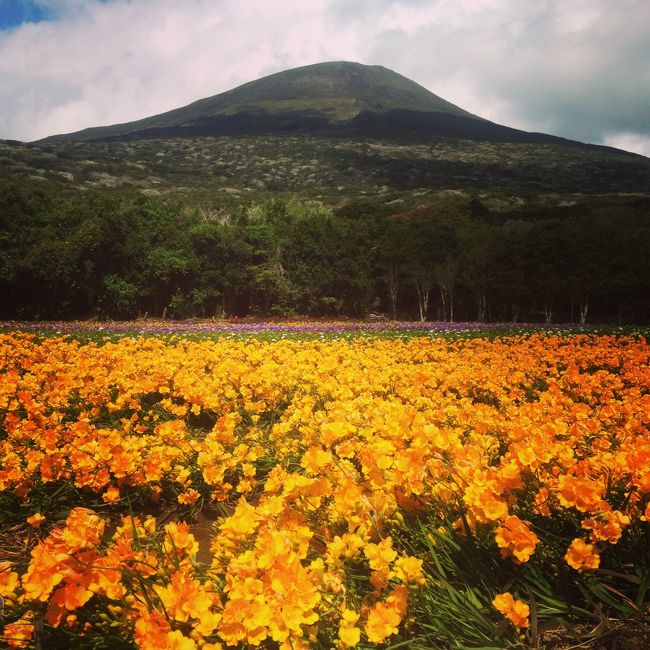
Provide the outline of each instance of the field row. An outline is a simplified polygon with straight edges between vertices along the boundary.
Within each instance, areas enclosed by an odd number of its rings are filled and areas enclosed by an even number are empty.
[[[61,338],[36,339],[30,334],[0,335],[0,566],[0,595],[4,600],[4,635],[10,647],[212,648],[249,645],[291,649],[409,642],[410,647],[462,647],[462,643],[496,647],[523,642],[541,644],[548,627],[569,626],[591,617],[643,614],[650,582],[650,562],[644,553],[650,517],[650,351],[644,339],[591,335],[514,337],[470,340],[357,338],[349,341],[203,341],[126,338],[100,345]]]

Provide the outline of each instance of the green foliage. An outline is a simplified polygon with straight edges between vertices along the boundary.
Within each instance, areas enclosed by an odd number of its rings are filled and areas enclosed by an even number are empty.
[[[104,294],[103,309],[106,313],[113,314],[121,318],[129,318],[134,316],[140,291],[136,285],[123,279],[118,275],[111,274],[104,277],[103,280],[105,290]]]
[[[148,197],[120,197],[97,190],[71,196],[64,192],[44,194],[38,188],[11,181],[0,182],[0,217],[4,226],[0,234],[0,285],[3,295],[0,318],[63,318],[165,316],[176,318],[256,315],[365,316],[374,311],[393,318],[448,320],[648,323],[649,234],[646,201],[638,199],[586,203],[578,209],[540,207],[489,209],[490,200],[447,193],[414,209],[397,211],[396,205],[376,197],[351,200],[333,210],[323,201],[276,197],[232,208],[190,209],[180,199]]]

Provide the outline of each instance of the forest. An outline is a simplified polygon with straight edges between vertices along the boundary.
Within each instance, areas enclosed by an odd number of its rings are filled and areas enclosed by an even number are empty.
[[[502,211],[489,209],[481,200],[432,202],[405,208],[371,198],[351,199],[334,208],[317,201],[285,196],[223,208],[189,207],[179,199],[118,194],[93,189],[73,196],[6,179],[0,185],[0,319],[17,320],[160,317],[178,319],[197,317],[366,317],[372,314],[392,319],[504,322],[649,323],[650,281],[648,199],[630,197],[609,207],[604,203]]]

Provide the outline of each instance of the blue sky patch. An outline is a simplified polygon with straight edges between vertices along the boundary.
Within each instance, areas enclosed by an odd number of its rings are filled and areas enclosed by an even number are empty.
[[[95,4],[107,4],[112,0],[86,0],[86,5],[70,5],[63,0],[59,2],[40,2],[36,0],[0,0],[0,31],[13,29],[27,23],[36,23],[58,19],[64,16],[77,13],[85,7]]]
[[[51,18],[51,13],[48,9],[28,0],[0,0],[0,30],[5,30],[17,27],[25,23],[37,23]]]

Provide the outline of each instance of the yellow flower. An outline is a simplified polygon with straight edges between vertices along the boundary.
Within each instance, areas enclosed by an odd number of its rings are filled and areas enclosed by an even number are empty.
[[[344,648],[353,647],[359,643],[361,635],[361,630],[356,625],[360,617],[359,613],[353,610],[345,608],[342,613],[339,625],[339,647]]]
[[[424,585],[426,582],[422,571],[423,563],[422,559],[411,556],[403,556],[396,561],[394,569],[396,577],[405,584],[410,585]]]
[[[398,609],[390,604],[383,602],[377,602],[371,609],[365,626],[365,630],[368,640],[374,643],[381,643],[388,637],[398,632],[398,627],[401,621],[401,617]]]
[[[371,543],[365,544],[364,553],[369,561],[370,568],[377,571],[382,571],[386,569],[393,560],[397,557],[397,553],[392,547],[392,538],[387,537],[378,544]]]

